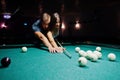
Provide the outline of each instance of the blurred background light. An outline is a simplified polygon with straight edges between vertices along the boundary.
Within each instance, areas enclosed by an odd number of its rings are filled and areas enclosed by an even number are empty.
[[[10,19],[11,17],[11,13],[3,13],[3,18],[6,19]]]

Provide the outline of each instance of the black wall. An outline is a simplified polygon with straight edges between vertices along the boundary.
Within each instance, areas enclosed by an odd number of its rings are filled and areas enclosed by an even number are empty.
[[[58,38],[65,41],[73,41],[71,42],[78,41],[90,41],[99,42],[110,43],[114,43],[119,44],[120,38],[120,1],[113,1],[105,0],[101,1],[91,0],[78,0],[80,4],[76,5],[75,6],[75,2],[73,2],[77,0],[62,0],[61,3],[64,3],[65,7],[65,9],[63,13],[61,13],[61,16],[66,25],[66,29],[63,33],[62,32]],[[18,2],[13,0],[9,4],[11,7],[8,8],[8,11],[10,11],[14,13],[14,12],[18,7],[18,11],[13,15],[11,19],[7,20],[4,20],[1,14],[0,21],[1,22],[5,21],[5,22],[8,27],[7,29],[1,29],[0,27],[0,44],[9,43],[33,43],[35,38],[32,30],[31,27],[34,21],[38,19],[38,13],[39,15],[38,8],[38,4],[39,0],[36,2],[34,0],[30,0],[31,3],[27,4],[26,5],[27,1],[24,3],[20,0]],[[75,29],[74,26],[76,18],[78,18],[81,25],[81,28],[78,30]],[[14,7],[12,6],[13,2],[15,4],[17,4]],[[26,23],[29,25],[24,25],[24,23]]]

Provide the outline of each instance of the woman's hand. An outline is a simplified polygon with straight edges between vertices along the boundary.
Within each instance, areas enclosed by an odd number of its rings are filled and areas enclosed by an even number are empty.
[[[65,48],[61,47],[55,47],[57,48],[49,47],[48,49],[50,53],[64,53],[62,52],[66,49]]]
[[[59,53],[64,53],[62,52],[66,49],[62,47],[57,47],[55,48],[58,54]]]
[[[49,52],[52,53],[56,53],[58,51],[56,49],[52,47],[48,47]]]

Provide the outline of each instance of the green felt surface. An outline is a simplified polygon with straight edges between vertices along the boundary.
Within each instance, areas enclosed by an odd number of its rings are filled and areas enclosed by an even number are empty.
[[[14,48],[0,49],[0,59],[1,59],[6,56],[11,58],[11,64],[6,68],[0,67],[0,80],[119,80],[120,78],[120,69],[119,71],[120,65],[120,49],[117,49],[108,47],[100,46],[102,49],[102,55],[103,53],[102,59],[100,59],[96,62],[92,62],[88,60],[88,63],[86,67],[79,67],[78,62],[78,57],[79,59],[78,53],[75,52],[75,47],[79,47],[83,50],[85,51],[90,50],[94,51],[97,46],[98,45],[67,45],[63,47],[65,47],[67,51],[69,51],[72,56],[71,60],[70,58],[69,58],[64,54],[52,54],[44,50],[33,47],[29,47],[27,52],[26,53],[22,53],[21,51],[21,47]],[[107,59],[107,57],[108,53],[112,53],[111,52],[116,54],[117,58],[116,61],[112,62]]]

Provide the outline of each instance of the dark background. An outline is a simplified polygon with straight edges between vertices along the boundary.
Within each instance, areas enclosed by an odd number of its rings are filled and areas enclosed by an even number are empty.
[[[56,11],[60,13],[63,20],[66,24],[66,28],[64,32],[61,32],[60,36],[57,38],[63,41],[69,41],[73,42],[84,41],[90,41],[103,43],[120,44],[120,1],[118,0],[3,0],[6,2],[6,6],[4,9],[2,4],[0,4],[0,13],[1,15],[0,20],[1,24],[3,21],[8,27],[7,29],[3,28],[0,28],[0,44],[7,44],[26,43],[33,43],[35,38],[33,32],[31,28],[31,26],[34,22],[36,20],[40,17],[40,13],[45,11],[52,12],[50,13],[56,12]],[[6,19],[8,20],[3,19],[2,14],[2,13],[7,12],[8,12],[12,14],[12,15],[11,19]],[[81,25],[81,28],[78,30],[75,29],[74,26],[76,18],[77,20],[78,18]],[[65,6],[64,7],[64,8],[61,7]]]

